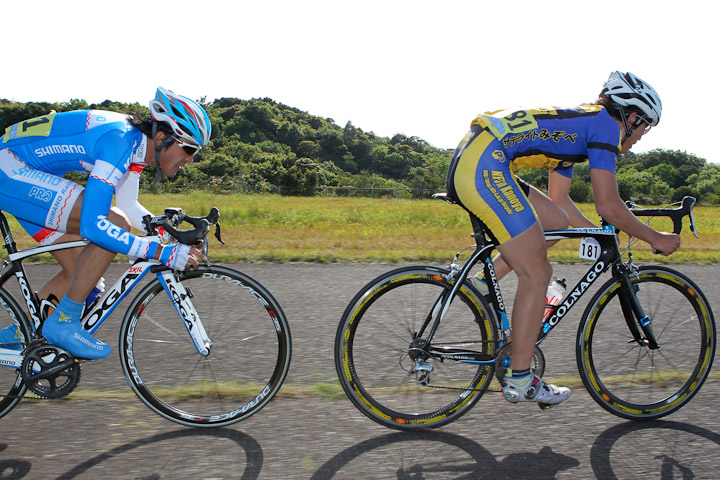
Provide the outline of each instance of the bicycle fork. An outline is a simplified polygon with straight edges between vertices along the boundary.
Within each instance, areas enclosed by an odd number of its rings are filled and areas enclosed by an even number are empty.
[[[633,336],[635,343],[646,346],[651,350],[655,350],[660,348],[652,328],[652,320],[644,311],[637,297],[636,292],[637,286],[633,284],[630,277],[632,273],[626,264],[620,263],[614,265],[615,274],[619,276],[621,284],[621,289],[618,293],[618,298],[628,327]]]
[[[185,286],[179,279],[177,273],[172,270],[164,270],[158,273],[158,279],[168,295],[191,338],[195,347],[199,354],[206,356],[210,354],[212,343],[191,300],[193,294],[190,288]]]

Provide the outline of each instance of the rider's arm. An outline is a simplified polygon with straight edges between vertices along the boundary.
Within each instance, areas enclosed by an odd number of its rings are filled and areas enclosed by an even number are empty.
[[[128,217],[133,227],[144,232],[145,227],[141,219],[147,215],[152,216],[152,213],[145,208],[138,200],[139,188],[139,181],[144,165],[135,164],[131,164],[127,172],[120,180],[116,189],[116,204]]]
[[[111,251],[139,258],[151,258],[158,259],[162,249],[159,243],[136,236],[124,230],[108,221],[107,217],[115,190],[113,186],[91,174],[86,186],[81,212],[80,235],[89,241]]]
[[[577,228],[596,228],[597,226],[580,211],[570,197],[569,192],[571,186],[572,178],[562,174],[555,170],[550,170],[548,185],[548,195],[553,202],[557,204],[565,211],[568,216],[570,225]]]
[[[638,219],[627,207],[619,195],[615,173],[608,170],[591,168],[590,170],[595,204],[597,213],[608,222],[614,226],[632,236],[646,241],[656,249],[666,255],[670,254],[680,246],[679,236],[674,234],[656,231]]]

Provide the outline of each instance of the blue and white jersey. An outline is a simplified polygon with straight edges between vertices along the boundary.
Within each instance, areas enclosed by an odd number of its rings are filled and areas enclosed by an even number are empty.
[[[136,182],[143,167],[147,145],[147,137],[129,123],[127,115],[102,110],[85,110],[60,113],[54,113],[27,120],[8,127],[0,140],[0,168],[7,178],[24,182],[34,186],[30,193],[37,197],[46,194],[55,196],[48,203],[48,211],[63,209],[63,192],[53,190],[61,180],[61,176],[71,171],[88,173],[89,177],[85,188],[81,216],[80,235],[93,243],[115,252],[146,258],[151,243],[110,223],[107,218],[116,189],[126,183],[129,176],[134,173]],[[23,219],[52,228],[54,224],[49,221],[42,222],[35,218]],[[19,218],[23,218],[22,212],[14,212],[10,204],[1,207]],[[137,200],[137,185],[134,185],[135,201]],[[12,192],[5,191],[5,195],[10,196]],[[133,225],[138,226],[134,218]],[[150,250],[154,252],[156,244]]]

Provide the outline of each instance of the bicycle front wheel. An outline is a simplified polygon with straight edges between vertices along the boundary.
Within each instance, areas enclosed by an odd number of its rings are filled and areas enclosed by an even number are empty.
[[[447,271],[431,267],[408,267],[395,270],[379,277],[359,292],[346,309],[338,328],[335,343],[335,360],[337,372],[345,393],[361,412],[379,424],[395,429],[408,430],[439,427],[455,420],[465,413],[479,400],[493,378],[493,366],[466,363],[459,353],[455,359],[441,359],[428,353],[432,347],[466,349],[493,355],[497,348],[497,332],[493,314],[485,301],[468,284],[460,289],[428,346],[425,340],[430,328],[419,336],[423,323],[439,311],[438,300],[447,296],[453,285],[446,279]],[[432,370],[424,382],[422,377],[428,370],[418,370],[415,365],[417,358],[423,358]]]
[[[622,290],[620,280],[613,279],[604,284],[591,300],[584,313],[579,327],[576,348],[579,373],[587,390],[596,402],[609,412],[626,419],[645,420],[660,418],[681,408],[697,393],[707,377],[713,362],[716,342],[714,317],[704,294],[690,279],[675,270],[659,266],[639,267],[638,275],[632,280],[638,300],[651,322],[651,326],[660,348],[652,350],[634,340],[626,322],[618,297]]]
[[[214,427],[232,424],[251,416],[268,403],[279,390],[288,372],[291,354],[290,329],[282,309],[270,293],[257,282],[243,273],[221,266],[202,267],[177,273],[210,340],[209,354],[203,355],[198,352],[181,317],[160,282],[156,279],[149,283],[132,302],[124,318],[120,334],[120,357],[127,380],[140,399],[155,412],[172,421],[189,426]]]

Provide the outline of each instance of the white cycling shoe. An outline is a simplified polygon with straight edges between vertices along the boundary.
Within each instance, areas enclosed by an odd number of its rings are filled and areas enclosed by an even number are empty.
[[[511,403],[526,402],[537,402],[541,408],[545,408],[556,405],[570,398],[571,394],[571,389],[564,387],[559,387],[553,384],[548,384],[534,374],[530,374],[524,385],[519,385],[506,377],[503,383],[502,392],[505,399]]]

